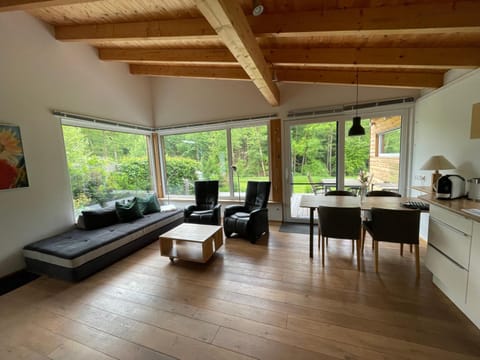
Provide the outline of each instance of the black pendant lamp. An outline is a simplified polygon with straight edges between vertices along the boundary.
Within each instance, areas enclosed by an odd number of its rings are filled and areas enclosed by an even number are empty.
[[[361,122],[361,118],[358,114],[358,88],[359,90],[358,81],[358,70],[357,68],[356,75],[356,100],[355,111],[355,115],[353,118],[353,123],[351,128],[349,129],[348,136],[354,136],[365,135],[365,129],[362,127]]]

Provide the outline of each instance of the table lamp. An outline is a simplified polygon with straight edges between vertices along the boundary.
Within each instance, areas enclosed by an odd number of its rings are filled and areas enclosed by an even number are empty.
[[[432,174],[432,190],[436,191],[436,184],[438,180],[442,175],[438,170],[455,169],[455,166],[448,160],[444,156],[440,155],[436,155],[429,158],[421,168],[421,170],[436,170]]]

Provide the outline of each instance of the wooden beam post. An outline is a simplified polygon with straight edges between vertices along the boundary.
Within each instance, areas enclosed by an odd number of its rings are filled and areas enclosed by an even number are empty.
[[[271,151],[270,158],[272,190],[272,201],[279,202],[283,204],[283,178],[282,155],[281,148],[282,150],[282,128],[280,119],[271,119],[270,122],[270,147]]]
[[[280,95],[277,86],[273,83],[271,71],[264,58],[259,46],[240,5],[237,1],[225,0],[197,0],[196,3],[198,8],[218,34],[230,51],[240,64],[269,103],[274,106],[278,106],[280,101]]]

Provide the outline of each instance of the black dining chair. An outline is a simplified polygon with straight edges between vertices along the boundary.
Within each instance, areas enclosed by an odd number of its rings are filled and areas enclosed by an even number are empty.
[[[357,242],[357,267],[360,272],[361,240],[361,227],[362,223],[361,216],[361,211],[360,207],[333,207],[321,206],[318,208],[319,222],[319,232],[318,236],[321,241],[322,265],[324,267],[325,255],[325,239],[331,238],[344,239],[350,239]]]
[[[195,181],[194,187],[195,189],[195,196],[196,204],[186,206],[184,210],[184,221],[188,223],[193,223],[215,225],[220,225],[221,206],[218,202],[219,180],[211,180],[209,181]]]
[[[345,190],[330,190],[325,193],[325,196],[356,196],[356,194],[351,191]]]
[[[355,197],[356,195],[354,192],[346,190],[330,190],[325,193],[325,196],[351,196]],[[352,252],[354,252],[354,241],[352,241]],[[326,244],[328,247],[328,238],[326,238]],[[320,234],[320,230],[319,228],[319,232]],[[320,222],[319,225],[320,227]]]
[[[401,197],[401,194],[393,191],[383,190],[374,190],[367,192],[365,196],[368,197]],[[362,251],[363,251],[366,232],[365,228],[364,230],[363,228],[362,241]],[[403,244],[401,247],[401,253],[403,256]],[[372,249],[374,249],[374,243],[372,239]],[[412,251],[411,247],[409,251]]]
[[[366,196],[369,197],[379,196],[392,197],[400,197],[402,196],[400,193],[392,191],[384,190],[373,190],[368,192],[367,191]]]
[[[375,271],[378,272],[378,264],[379,242],[388,242],[404,244],[404,243],[414,245],[415,251],[416,271],[417,279],[420,275],[419,254],[419,237],[420,215],[420,210],[411,210],[413,209],[404,210],[373,208],[371,210],[371,220],[367,220],[363,222],[363,227],[372,237],[374,243],[375,253]]]

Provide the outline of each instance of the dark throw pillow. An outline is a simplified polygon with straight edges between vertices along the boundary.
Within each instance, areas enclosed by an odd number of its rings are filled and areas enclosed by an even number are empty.
[[[84,225],[87,230],[95,229],[104,227],[115,224],[118,220],[115,208],[102,208],[104,209],[82,211]]]
[[[140,207],[142,210],[143,214],[148,214],[158,212],[160,211],[160,205],[158,199],[155,194],[153,194],[146,198],[136,198]]]
[[[116,214],[121,222],[129,222],[137,219],[143,217],[143,215],[139,206],[138,202],[135,197],[133,200],[123,204],[119,202],[115,202]]]

